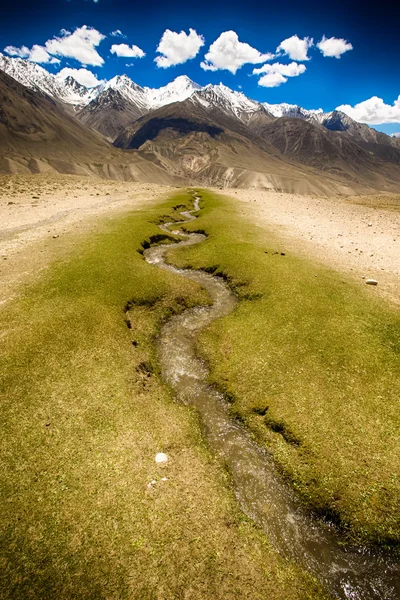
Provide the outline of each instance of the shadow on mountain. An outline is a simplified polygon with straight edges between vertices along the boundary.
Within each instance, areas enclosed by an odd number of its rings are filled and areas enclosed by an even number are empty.
[[[183,136],[192,133],[199,132],[206,133],[214,139],[224,131],[222,128],[204,123],[182,118],[152,118],[141,127],[131,138],[125,148],[128,149],[138,149],[147,141],[155,140],[161,132],[168,129],[173,130],[175,135],[179,135]]]

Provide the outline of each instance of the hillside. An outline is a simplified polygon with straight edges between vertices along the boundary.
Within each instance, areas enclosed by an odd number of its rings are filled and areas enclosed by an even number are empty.
[[[57,102],[42,92],[30,90],[0,70],[0,172],[5,173],[54,172],[93,175],[115,179],[125,179],[143,181],[151,181],[169,184],[182,182],[179,178],[175,180],[168,173],[161,170],[138,155],[131,156],[128,161],[100,134],[88,128],[66,112]]]
[[[273,135],[260,135],[263,128],[267,130],[268,125],[261,126],[257,134],[239,120],[215,108],[211,111],[189,99],[184,102],[171,104],[139,119],[124,130],[114,143],[116,147],[131,151],[138,150],[142,156],[172,173],[181,174],[204,185],[266,188],[303,193],[348,193],[349,189],[359,190],[368,188],[355,166],[356,175],[350,174],[342,168],[333,169],[327,174],[328,156],[324,158],[323,149],[321,155],[322,166],[316,161],[302,162],[297,153],[285,153],[285,149],[277,144]],[[310,128],[317,138],[329,138],[329,132],[300,121],[290,120],[300,129],[296,134],[301,136],[304,127]],[[366,154],[357,145],[346,142],[355,156],[354,163],[358,154]],[[382,178],[370,176],[371,185],[386,185]],[[271,128],[275,127],[279,121],[272,121]],[[330,144],[332,153],[337,149]]]

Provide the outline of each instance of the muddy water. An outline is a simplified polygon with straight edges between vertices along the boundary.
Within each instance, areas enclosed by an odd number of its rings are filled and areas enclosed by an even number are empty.
[[[302,508],[293,491],[280,477],[270,456],[254,443],[247,432],[229,416],[226,404],[220,394],[207,385],[207,368],[196,356],[196,339],[200,331],[214,320],[230,313],[235,307],[237,300],[221,278],[215,277],[200,271],[181,270],[166,264],[165,256],[170,246],[164,245],[151,248],[145,251],[145,259],[154,266],[171,271],[198,283],[208,291],[213,303],[211,307],[196,307],[172,318],[163,328],[160,336],[159,353],[163,377],[173,388],[179,401],[195,406],[200,415],[206,437],[211,448],[229,468],[233,479],[236,495],[242,510],[264,530],[275,547],[281,554],[293,560],[321,580],[335,597],[356,600],[391,600],[400,599],[400,569],[395,560],[383,552],[360,549],[345,550],[340,543],[340,535],[334,527],[314,519]],[[206,238],[200,234],[189,234],[178,246],[185,246],[200,243]],[[186,223],[196,218],[191,214],[197,211],[199,199],[195,198],[195,210],[181,213]],[[161,225],[161,230],[170,232],[173,223]]]

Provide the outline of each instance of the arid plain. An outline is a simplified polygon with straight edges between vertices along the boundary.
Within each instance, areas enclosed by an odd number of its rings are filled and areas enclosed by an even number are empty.
[[[370,292],[384,296],[395,303],[400,303],[400,195],[391,194],[332,197],[297,195],[257,189],[227,189],[214,189],[238,200],[243,217],[262,226],[278,235],[286,248],[348,273],[363,286],[368,278],[375,278],[379,285]],[[94,179],[71,175],[20,175],[0,175],[0,262],[2,284],[1,301],[6,300],[11,284],[26,280],[52,261],[65,255],[79,237],[96,228],[99,219],[149,206],[179,188],[154,184]]]

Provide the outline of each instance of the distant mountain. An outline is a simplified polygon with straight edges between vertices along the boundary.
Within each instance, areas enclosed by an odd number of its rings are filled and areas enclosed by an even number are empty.
[[[233,114],[228,114],[224,105],[220,108],[203,105],[192,96],[185,101],[174,103],[156,110],[140,118],[125,129],[114,142],[115,146],[123,149],[139,151],[143,157],[173,173],[179,173],[204,185],[223,185],[251,187],[271,187],[293,192],[326,193],[338,192],[347,193],[346,189],[360,190],[369,188],[392,189],[400,184],[400,170],[372,156],[348,138],[328,131],[319,124],[315,125],[299,119],[282,118],[263,121],[255,132]]]
[[[196,183],[221,186],[262,187],[303,193],[349,193],[374,190],[397,190],[400,183],[400,138],[387,136],[355,121],[341,112],[324,113],[320,110],[308,111],[299,106],[286,104],[274,105],[257,102],[221,84],[200,86],[184,75],[158,89],[141,87],[125,75],[115,77],[89,90],[71,77],[61,79],[32,62],[0,56],[0,172],[34,172],[48,169],[63,172],[94,174],[105,177],[184,184]],[[115,147],[108,143],[115,140]]]
[[[19,82],[31,89],[43,91],[51,97],[75,108],[78,118],[110,139],[115,139],[126,125],[133,120],[170,103],[181,102],[189,98],[211,111],[216,108],[228,114],[233,115],[254,129],[274,118],[287,117],[300,119],[315,124],[320,124],[331,131],[335,131],[353,137],[355,141],[362,143],[381,144],[400,148],[400,143],[397,138],[388,136],[352,119],[340,111],[325,113],[321,109],[307,110],[297,105],[284,103],[280,104],[259,103],[246,97],[242,92],[234,91],[221,84],[200,86],[186,76],[180,76],[170,83],[158,89],[139,86],[126,75],[117,76],[93,88],[89,89],[75,81],[72,77],[62,79],[36,64],[26,60],[7,57],[0,53],[0,68]]]
[[[81,122],[106,136],[112,142],[126,126],[148,112],[147,108],[143,108],[140,101],[138,102],[130,98],[124,91],[117,88],[108,87],[88,104],[79,111],[76,116]]]
[[[386,180],[400,181],[400,169],[393,170],[391,163],[400,164],[400,152],[396,149],[386,146],[386,150],[391,153],[391,160],[387,159],[386,155],[375,154],[369,151],[369,143],[365,149],[351,137],[342,135],[336,131],[331,131],[320,125],[296,118],[281,117],[263,127],[258,133],[263,139],[275,147],[285,156],[297,162],[314,168],[318,170],[353,182],[369,184],[384,189]],[[381,145],[375,144],[378,149]]]
[[[138,154],[127,157],[108,143],[101,135],[82,124],[65,110],[47,94],[41,91],[35,91],[21,84],[0,70],[0,173],[24,173],[55,172],[86,175],[93,175],[99,177],[171,184],[185,184],[184,180],[171,174],[146,160]]]
[[[185,100],[201,88],[185,76],[180,76],[167,85],[158,89],[144,88],[134,83],[127,75],[115,77],[96,89],[96,96],[85,106],[79,112],[77,116],[81,121],[102,133],[113,141],[128,123],[132,122],[141,116],[155,109],[173,102]]]
[[[307,110],[303,108],[298,105],[289,104],[285,103],[277,104],[271,104],[264,102],[262,104],[267,111],[274,116],[278,118],[282,117],[286,117],[297,118],[305,120],[312,122],[320,123],[322,118],[326,115],[321,109],[311,110]]]
[[[54,98],[71,105],[83,105],[90,101],[93,92],[84,86],[80,84],[73,78],[69,76],[65,79],[60,79],[35,63],[18,58],[13,58],[7,57],[0,53],[0,70],[3,71],[20,83],[30,89],[37,91],[41,91]]]

